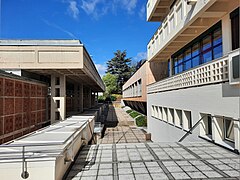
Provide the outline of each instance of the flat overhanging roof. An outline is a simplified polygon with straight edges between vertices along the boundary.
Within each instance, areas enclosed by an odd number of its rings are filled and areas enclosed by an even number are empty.
[[[3,45],[10,46],[42,46],[79,46],[77,45],[81,46],[83,45],[80,40],[0,40],[0,46],[5,46]]]
[[[105,87],[103,82],[90,56],[87,51],[83,45],[79,40],[0,40],[0,67],[3,69],[19,69],[28,71],[43,75],[59,74],[64,75],[68,78],[74,80],[72,81],[80,82],[88,86],[92,89],[96,91],[105,91]]]

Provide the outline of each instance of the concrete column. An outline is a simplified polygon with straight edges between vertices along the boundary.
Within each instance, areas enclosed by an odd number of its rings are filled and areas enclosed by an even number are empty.
[[[74,100],[74,105],[73,110],[76,112],[80,111],[79,110],[79,88],[78,84],[74,84],[74,97],[73,102]]]
[[[58,120],[64,120],[66,116],[66,77],[63,75],[57,75],[53,74],[52,76],[51,74],[51,123],[53,123],[57,121]]]
[[[83,96],[84,98],[83,93],[83,86],[81,83],[79,86],[79,108],[80,112],[83,112],[83,106],[84,108],[83,100]]]
[[[84,101],[83,105],[84,103],[84,108],[91,108],[91,103],[92,105],[91,101],[92,97],[91,99],[91,89],[87,87],[84,87],[83,94],[83,103]]]
[[[95,92],[92,92],[91,90],[91,107],[94,107],[95,105]]]
[[[173,74],[173,60],[174,59],[170,58],[170,69],[169,76],[170,78]]]
[[[213,117],[212,120],[212,139],[215,141],[213,142],[220,143],[223,141],[224,137],[224,129],[223,118],[221,117],[217,118],[219,117]]]
[[[224,16],[222,20],[222,38],[223,55],[224,55],[228,54],[231,50],[232,48],[232,44],[231,29],[231,21],[229,15],[230,14],[228,14]]]

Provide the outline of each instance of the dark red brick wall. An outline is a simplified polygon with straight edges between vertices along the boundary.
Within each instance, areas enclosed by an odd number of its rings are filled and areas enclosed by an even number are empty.
[[[46,107],[47,103],[47,86],[43,84],[30,81],[16,79],[3,76],[0,75],[0,144],[11,140],[41,128],[48,122],[48,118],[46,117],[47,111]]]

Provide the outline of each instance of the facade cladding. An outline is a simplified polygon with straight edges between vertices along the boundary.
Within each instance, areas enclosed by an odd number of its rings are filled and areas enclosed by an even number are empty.
[[[237,152],[240,152],[240,103],[240,94],[239,56],[240,52],[239,45],[239,0],[228,1],[220,0],[213,1],[203,0],[198,0],[158,1],[148,0],[147,9],[147,17],[148,21],[162,21],[161,25],[151,39],[148,45],[148,63],[164,62],[168,62],[168,77],[160,80],[147,86],[147,100],[148,132],[152,134],[152,140],[156,142],[187,142],[207,140]]]
[[[0,143],[3,143],[19,137],[26,134],[46,126],[48,122],[46,117],[47,113],[47,85],[42,83],[36,82],[21,78],[5,73],[0,73]]]

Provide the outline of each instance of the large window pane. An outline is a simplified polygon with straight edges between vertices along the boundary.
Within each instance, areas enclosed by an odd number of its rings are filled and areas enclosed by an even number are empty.
[[[197,56],[195,55],[199,55],[200,51],[200,46],[198,42],[197,44],[193,45],[192,50],[192,57]]]
[[[213,38],[213,46],[217,45],[222,43],[222,34],[221,29],[218,29],[214,31]]]
[[[174,74],[177,74],[178,72],[178,66],[175,66],[174,69]]]
[[[179,55],[181,56],[178,56],[178,69],[179,73],[183,71],[183,55]]]
[[[212,60],[212,51],[207,51],[209,52],[205,52],[203,55],[203,63],[205,63]]]
[[[200,56],[197,56],[193,58],[192,61],[192,67],[194,67],[200,65]]]
[[[216,59],[220,57],[222,57],[222,45],[215,47],[213,50],[214,59]]]
[[[211,46],[211,35],[209,35],[205,37],[202,42],[203,42],[203,45],[202,50],[204,51],[210,48]]]
[[[184,59],[187,60],[189,60],[191,57],[191,48],[190,48],[186,50]]]
[[[232,50],[239,48],[239,40],[240,42],[239,35],[239,7],[236,9],[232,12],[231,12],[230,16],[231,20],[231,24],[232,40]]]
[[[189,61],[185,61],[185,65],[184,69],[187,70],[193,67],[192,66],[191,60],[187,60]]]

